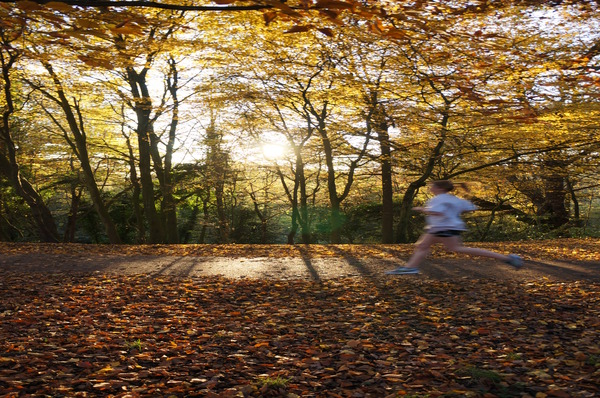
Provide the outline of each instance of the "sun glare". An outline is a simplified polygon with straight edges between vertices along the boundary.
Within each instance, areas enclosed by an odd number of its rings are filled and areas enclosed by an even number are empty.
[[[261,145],[261,149],[264,155],[267,160],[277,160],[285,158],[288,151],[288,149],[285,145],[270,143],[266,143]]]

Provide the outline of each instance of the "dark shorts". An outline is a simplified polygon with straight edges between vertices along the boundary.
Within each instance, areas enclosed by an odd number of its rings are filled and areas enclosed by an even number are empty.
[[[460,236],[463,231],[457,230],[445,230],[441,231],[438,231],[429,233],[437,237],[447,237]]]

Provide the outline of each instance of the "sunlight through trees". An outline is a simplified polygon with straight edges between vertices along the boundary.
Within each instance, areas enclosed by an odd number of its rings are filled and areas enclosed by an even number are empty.
[[[467,239],[484,240],[600,235],[600,166],[600,21],[596,4],[572,1],[549,5],[544,2],[452,2],[322,1],[199,1],[186,6],[173,2],[68,1],[58,2],[34,1],[0,1],[0,50],[3,118],[0,133],[0,239],[8,241],[60,241],[130,243],[387,243],[412,241],[420,231],[422,220],[409,210],[426,199],[425,184],[434,179],[449,178],[472,183],[471,198],[482,210],[468,220],[472,230]]]

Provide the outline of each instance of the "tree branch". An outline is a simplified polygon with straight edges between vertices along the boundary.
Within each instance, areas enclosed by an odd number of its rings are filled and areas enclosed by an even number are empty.
[[[125,7],[130,8],[137,7],[163,9],[182,11],[215,11],[219,12],[224,11],[243,11],[264,10],[274,8],[274,6],[265,4],[258,4],[243,6],[237,6],[233,5],[227,6],[201,6],[178,4],[170,4],[153,1],[137,0],[127,1],[129,0],[117,0],[113,1],[109,0],[60,0],[60,2],[68,5],[89,8],[114,7]],[[57,0],[33,0],[38,4],[46,4]],[[0,0],[0,3],[16,3],[18,0]]]

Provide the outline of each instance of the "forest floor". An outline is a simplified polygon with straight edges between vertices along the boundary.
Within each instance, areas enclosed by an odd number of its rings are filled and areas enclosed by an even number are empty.
[[[219,276],[230,278],[291,279],[322,280],[341,277],[386,278],[384,271],[402,265],[409,257],[414,247],[410,245],[143,245],[32,244],[0,243],[0,269],[8,271],[63,273],[98,272],[130,275],[137,274],[158,274],[184,277]],[[471,257],[446,253],[442,248],[435,250],[430,259],[423,264],[421,278],[441,280],[461,278],[483,278],[521,280],[545,278],[553,280],[591,280],[600,281],[600,239],[562,239],[556,240],[490,243],[466,243],[472,246],[505,253],[517,253],[525,259],[525,267],[517,272],[507,265],[493,259]]]
[[[590,397],[600,396],[600,240],[563,239],[548,241],[481,243],[472,245],[523,256],[526,265],[518,271],[498,261],[435,252],[423,266],[421,275],[387,276],[383,272],[402,264],[412,252],[412,245],[157,245],[135,246],[0,243],[0,396],[103,397],[197,396],[202,397]]]

